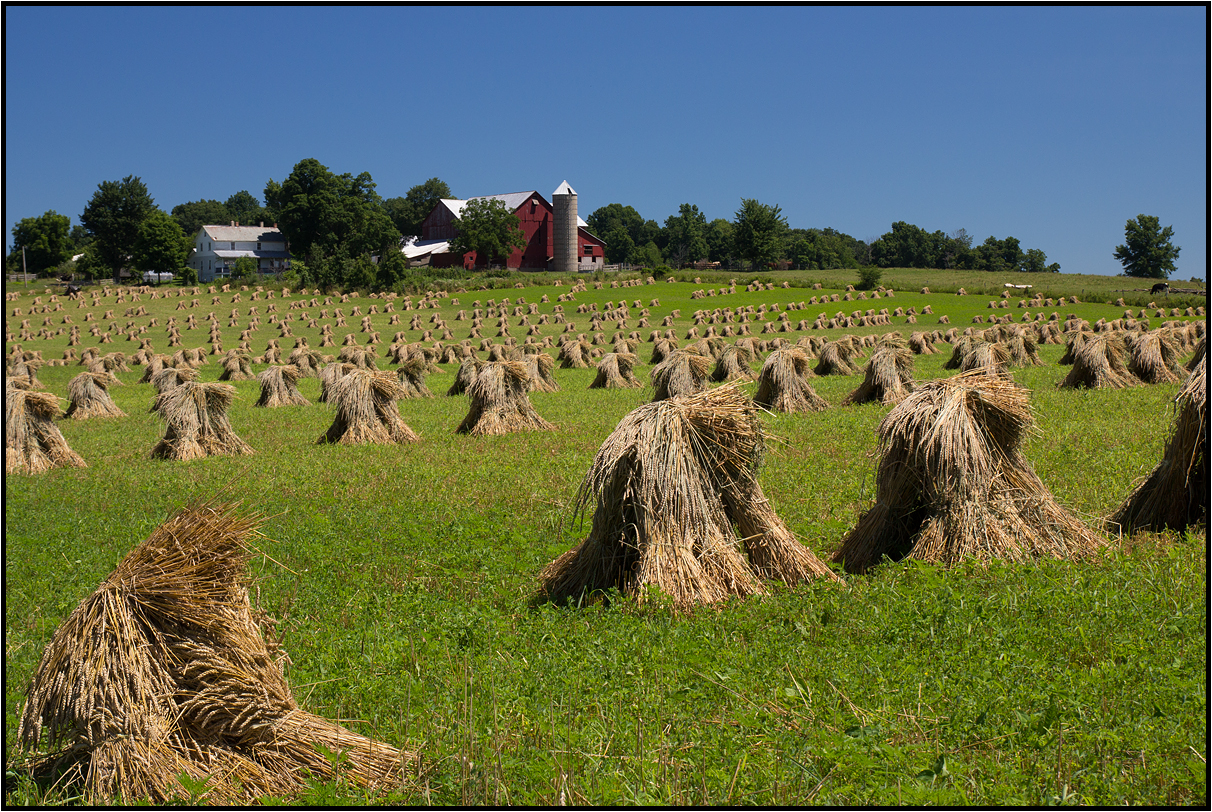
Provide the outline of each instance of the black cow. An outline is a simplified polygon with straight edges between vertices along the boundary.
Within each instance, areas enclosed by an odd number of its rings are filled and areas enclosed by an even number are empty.
[[[1151,295],[1154,294],[1163,293],[1168,295],[1170,287],[1167,282],[1160,282],[1155,284],[1154,284],[1150,291]]]

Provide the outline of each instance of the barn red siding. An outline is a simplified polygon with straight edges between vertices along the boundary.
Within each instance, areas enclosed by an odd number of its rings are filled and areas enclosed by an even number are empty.
[[[506,266],[513,269],[547,269],[553,253],[554,230],[552,205],[539,194],[535,192],[513,212],[519,217],[519,225],[526,240],[525,248],[515,249],[507,259]],[[444,205],[439,204],[423,222],[421,240],[450,239],[455,236],[454,214]],[[583,228],[578,228],[578,257],[604,257],[604,244]],[[431,265],[435,267],[452,267],[460,264],[469,269],[474,268],[477,253],[469,252],[463,255],[452,253],[433,255]]]

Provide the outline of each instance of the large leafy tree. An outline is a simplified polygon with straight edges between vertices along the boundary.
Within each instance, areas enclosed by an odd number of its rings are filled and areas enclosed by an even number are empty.
[[[22,219],[13,227],[12,232],[16,267],[21,268],[21,258],[24,249],[24,266],[30,273],[43,274],[71,257],[74,246],[71,239],[70,217],[48,210],[42,216]]]
[[[606,243],[606,258],[609,263],[638,262],[649,264],[650,256],[640,257],[641,250],[650,242],[656,243],[659,248],[663,238],[660,226],[654,220],[645,220],[634,207],[613,203],[597,209],[585,219],[590,231]]]
[[[693,204],[684,203],[680,205],[678,214],[666,218],[664,232],[666,239],[665,255],[672,267],[678,267],[704,258],[708,255],[707,230],[707,221],[705,215]]]
[[[1125,276],[1165,279],[1176,270],[1175,262],[1182,248],[1172,245],[1173,229],[1170,225],[1162,228],[1158,217],[1142,214],[1127,221],[1125,229],[1125,244],[1117,246],[1113,256],[1123,264]]]
[[[273,222],[267,209],[261,205],[259,200],[249,192],[245,190],[241,190],[230,197],[225,201],[224,206],[230,215],[229,220],[233,219],[240,225],[255,225],[260,222]]]
[[[212,199],[201,200],[183,203],[172,208],[171,215],[187,236],[192,237],[205,225],[225,225],[234,218],[224,204]]]
[[[132,175],[118,181],[105,181],[101,183],[80,216],[80,220],[93,239],[93,246],[97,260],[112,272],[116,284],[120,282],[120,272],[127,262],[138,235],[138,230],[143,221],[155,208],[155,204],[140,178]]]
[[[267,199],[273,194],[273,203],[280,206],[277,222],[290,244],[292,254],[310,257],[317,248],[321,256],[335,255],[340,248],[349,257],[378,251],[385,244],[398,243],[400,234],[384,210],[371,175],[365,172],[355,176],[348,174],[337,175],[314,159],[305,159],[297,164],[279,189],[271,190],[272,180],[267,185]]]
[[[404,197],[390,198],[384,201],[384,208],[393,223],[403,236],[420,236],[422,222],[430,214],[441,199],[455,199],[449,186],[438,178],[434,177],[409,189]]]
[[[139,226],[136,239],[131,252],[131,262],[138,271],[170,272],[178,275],[186,262],[192,247],[190,238],[173,217],[158,209],[154,209]]]
[[[717,218],[708,225],[705,235],[708,247],[708,257],[710,261],[728,264],[734,255],[733,232],[733,227],[731,222],[723,218]]]
[[[780,206],[763,204],[755,199],[742,199],[742,205],[735,214],[733,240],[737,255],[751,263],[751,268],[756,271],[766,264],[780,258],[783,250],[784,236],[788,229],[787,220],[782,214]]]
[[[476,265],[487,264],[495,259],[506,260],[515,248],[525,248],[526,241],[518,216],[500,200],[492,198],[477,198],[467,202],[455,222],[456,234],[450,241],[450,248],[458,253],[476,252]]]

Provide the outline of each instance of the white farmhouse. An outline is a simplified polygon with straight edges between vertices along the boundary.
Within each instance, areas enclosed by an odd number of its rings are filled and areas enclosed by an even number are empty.
[[[207,282],[230,276],[239,257],[250,257],[257,261],[259,274],[270,274],[279,273],[289,268],[290,258],[285,237],[277,227],[251,226],[239,226],[233,222],[229,225],[206,225],[199,229],[188,264],[196,271],[200,282]]]

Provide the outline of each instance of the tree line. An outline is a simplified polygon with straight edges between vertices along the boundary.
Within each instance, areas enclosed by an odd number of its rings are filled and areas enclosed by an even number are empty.
[[[196,233],[204,224],[276,224],[287,239],[293,259],[290,276],[305,284],[344,288],[392,288],[417,276],[399,250],[404,238],[419,236],[422,222],[442,198],[455,198],[448,184],[435,177],[413,187],[403,196],[383,199],[369,172],[337,174],[315,159],[304,159],[280,182],[268,179],[261,199],[243,189],[223,201],[207,199],[178,204],[167,213],[157,206],[139,177],[101,182],[73,227],[68,216],[52,211],[19,221],[13,228],[14,248],[5,260],[8,272],[27,271],[40,275],[74,273],[77,278],[118,278],[120,270],[171,271],[195,282],[187,263]],[[696,204],[684,203],[662,223],[644,217],[632,206],[613,202],[585,217],[590,231],[605,242],[606,262],[656,268],[680,268],[715,263],[724,268],[820,270],[903,267],[1042,273],[1061,270],[1040,248],[1024,249],[1016,237],[989,237],[978,246],[964,229],[947,234],[897,220],[888,232],[868,242],[831,228],[792,228],[778,206],[744,198],[731,219],[708,219]],[[1117,247],[1113,256],[1123,264],[1125,275],[1167,278],[1181,249],[1171,244],[1172,227],[1162,228],[1157,218],[1142,214],[1127,223],[1125,244]],[[483,262],[502,258],[521,243],[518,219],[495,200],[465,209],[453,250],[478,252]],[[255,276],[255,261],[238,266],[236,271]],[[443,268],[445,277],[459,271]]]

